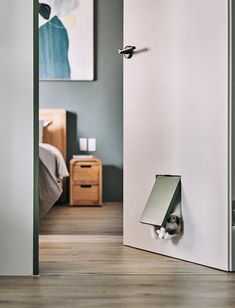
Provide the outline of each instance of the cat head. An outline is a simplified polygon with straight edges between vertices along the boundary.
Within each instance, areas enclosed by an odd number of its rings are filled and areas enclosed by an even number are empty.
[[[180,217],[177,216],[173,214],[171,215],[170,216],[167,220],[168,223],[173,223],[180,224],[180,219],[181,221]]]
[[[180,217],[176,215],[172,214],[172,216],[171,214],[167,220],[166,227],[166,233],[171,234],[169,235],[179,234],[181,232],[182,228],[182,221]]]

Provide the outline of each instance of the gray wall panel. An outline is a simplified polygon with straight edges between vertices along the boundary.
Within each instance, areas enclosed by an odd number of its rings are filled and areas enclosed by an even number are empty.
[[[0,19],[1,53],[0,62],[1,73],[0,78],[1,89],[0,94],[1,109],[0,114],[0,142],[1,146],[0,157],[0,186],[1,191],[0,214],[0,275],[28,275],[32,274],[33,268],[33,1],[23,0],[21,1],[15,0],[1,2]]]

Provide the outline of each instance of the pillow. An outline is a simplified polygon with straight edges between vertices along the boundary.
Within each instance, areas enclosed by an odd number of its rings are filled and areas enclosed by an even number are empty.
[[[43,141],[43,120],[39,120],[39,142],[42,143]]]
[[[52,124],[52,121],[49,121],[45,119],[40,119],[39,122],[39,142],[42,143],[43,143],[43,129],[47,127],[51,124]]]

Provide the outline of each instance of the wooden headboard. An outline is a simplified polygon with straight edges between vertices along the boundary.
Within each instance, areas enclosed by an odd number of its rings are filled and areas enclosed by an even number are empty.
[[[47,120],[52,123],[51,124],[43,130],[43,142],[46,143],[50,144],[54,146],[60,150],[64,158],[65,162],[67,161],[67,118],[66,111],[62,109],[40,109],[39,112],[39,119],[42,120]]]

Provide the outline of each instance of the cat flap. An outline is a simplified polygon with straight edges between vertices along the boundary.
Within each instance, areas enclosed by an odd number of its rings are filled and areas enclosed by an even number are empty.
[[[148,200],[141,217],[139,222],[146,224],[157,226],[165,226],[167,220],[169,216],[173,211],[177,203],[181,201],[181,176],[160,175],[156,175],[156,180]]]

